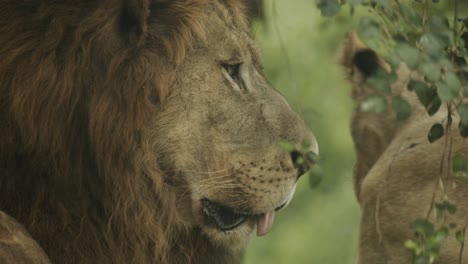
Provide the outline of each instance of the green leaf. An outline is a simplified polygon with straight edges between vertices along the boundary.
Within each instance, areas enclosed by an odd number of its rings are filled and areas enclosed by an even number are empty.
[[[434,15],[429,18],[428,23],[431,32],[437,36],[440,42],[443,46],[449,46],[452,44],[453,40],[453,35],[451,30],[450,29],[449,21],[447,17],[440,15]]]
[[[464,97],[468,97],[468,85],[464,85],[463,88],[463,95]]]
[[[456,205],[449,203],[451,202],[446,201],[444,202],[446,207],[446,208],[449,213],[453,215],[454,214],[456,213],[457,209]]]
[[[399,5],[400,9],[400,12],[404,19],[408,22],[413,24],[417,26],[421,26],[422,24],[422,17],[416,12],[414,12],[414,9],[406,6],[407,5],[401,4]]]
[[[304,150],[308,150],[310,148],[311,144],[311,140],[309,139],[304,139],[301,145],[303,151]]]
[[[409,67],[413,69],[418,65],[419,61],[419,50],[415,48],[414,48],[409,45],[405,43],[398,43],[396,47],[396,51],[398,55],[407,65]]]
[[[445,33],[450,30],[449,21],[447,17],[439,15],[434,15],[429,18],[428,23],[431,32],[436,33]]]
[[[309,179],[309,184],[310,188],[315,188],[319,186],[322,181],[323,175],[323,171],[321,167],[322,166],[315,164],[308,173]]]
[[[463,158],[464,157],[459,154],[458,154],[454,156],[452,160],[452,168],[453,172],[465,171],[465,162]]]
[[[391,3],[391,1],[389,0],[374,0],[375,3],[387,9],[391,9],[392,8]]]
[[[468,126],[468,104],[466,103],[460,103],[457,109],[460,116],[460,121],[464,126]]]
[[[442,103],[440,97],[436,96],[430,104],[426,108],[427,111],[430,116],[432,116],[436,113],[437,113],[440,108],[440,107]]]
[[[443,45],[439,42],[439,38],[438,38],[434,35],[430,33],[425,33],[420,39],[419,43],[422,47],[423,51],[431,55],[434,54],[438,54],[443,51]]]
[[[428,256],[416,256],[413,261],[413,264],[431,264],[433,263]]]
[[[308,151],[305,155],[306,160],[308,163],[312,163],[313,164],[317,163],[319,159],[318,155],[312,152],[313,151]]]
[[[448,237],[449,231],[447,227],[443,226],[436,232],[434,239],[434,244],[433,246],[437,247],[437,250],[440,246],[440,242]]]
[[[441,53],[442,55],[438,61],[439,64],[442,69],[444,69],[445,72],[450,71],[454,71],[454,66],[451,59],[448,58],[448,56],[446,56],[446,53]]]
[[[444,81],[447,86],[447,87],[453,96],[453,97],[457,97],[459,95],[460,87],[461,89],[461,84],[456,74],[452,72],[446,72],[444,75]]]
[[[378,89],[383,91],[387,93],[391,93],[391,85],[395,82],[397,78],[396,75],[389,73],[386,71],[382,69],[378,69],[376,73],[367,79],[367,83],[368,83],[370,87]]]
[[[382,38],[382,35],[380,27],[378,23],[369,17],[365,16],[360,19],[359,24],[358,31],[358,35],[365,41],[373,40],[374,41],[378,40]]]
[[[468,127],[467,125],[463,125],[460,121],[459,123],[459,127],[460,135],[464,138],[468,138]]]
[[[436,141],[437,139],[441,138],[444,134],[444,129],[442,125],[443,124],[437,123],[432,126],[428,134],[428,139],[430,143],[432,143]]]
[[[305,161],[303,157],[301,157],[301,156],[297,158],[295,162],[295,163],[299,165],[303,165]]]
[[[457,210],[457,209],[456,205],[453,204],[446,200],[445,200],[440,203],[435,203],[435,207],[443,213],[443,211],[446,211],[451,214],[455,214]]]
[[[457,231],[455,236],[456,236],[457,241],[461,244],[464,244],[465,238],[464,240],[465,234],[463,230],[459,230],[461,231]]]
[[[468,185],[468,176],[460,176],[456,178],[461,181],[463,184]]]
[[[440,81],[436,83],[437,92],[443,103],[451,100],[456,97],[452,94],[452,93],[448,87],[445,83]]]
[[[416,251],[420,249],[420,247],[418,243],[412,240],[407,240],[406,242],[405,240],[404,246],[408,249],[413,250],[411,251]]]
[[[433,83],[439,81],[441,76],[440,67],[435,63],[431,62],[427,62],[427,63],[420,64],[418,68],[420,72],[424,75],[425,79]]]
[[[435,203],[435,212],[436,218],[438,221],[443,220],[443,218],[445,214],[445,209],[443,205],[444,204],[439,203]]]
[[[411,107],[409,103],[406,100],[399,96],[394,96],[392,99],[392,107],[396,114],[398,120],[406,120],[411,114]]]
[[[356,6],[361,4],[365,2],[365,0],[347,0],[347,3],[352,6]]]
[[[280,140],[278,143],[279,146],[283,149],[289,152],[292,152],[296,150],[295,146],[289,142],[285,140]]]
[[[441,103],[442,103],[440,98],[434,88],[430,87],[425,83],[420,81],[415,80],[411,80],[408,85],[408,90],[413,91],[417,94],[419,101],[423,104],[427,111],[430,116],[434,115],[440,109]]]
[[[434,233],[434,229],[435,231],[433,224],[427,220],[423,219],[419,219],[413,222],[412,222],[410,226],[412,230],[419,234],[423,234],[425,235]]]
[[[431,103],[436,95],[435,91],[431,88],[425,83],[420,81],[415,80],[411,80],[408,85],[408,89],[411,91],[414,91],[417,95],[420,102],[426,107]]]
[[[380,113],[384,112],[386,109],[387,103],[386,99],[382,96],[370,96],[362,101],[360,106],[360,110],[363,112]]]
[[[441,229],[437,231],[436,236],[438,241],[440,242],[444,239],[448,237],[449,233],[449,229],[446,227],[444,226],[440,228]]]
[[[338,1],[339,0],[318,0],[317,2],[317,6],[321,11],[322,16],[329,17],[333,16],[339,13],[341,7]]]

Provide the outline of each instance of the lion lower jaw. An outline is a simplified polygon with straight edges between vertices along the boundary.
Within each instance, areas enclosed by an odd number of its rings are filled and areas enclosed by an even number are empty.
[[[284,207],[286,203],[276,208],[260,214],[252,214],[244,213],[239,211],[209,200],[205,198],[201,200],[202,206],[202,211],[206,222],[210,225],[214,226],[221,231],[226,232],[236,229],[249,219],[256,220],[257,236],[264,236],[271,230],[273,225],[276,212]]]
[[[209,224],[215,226],[222,231],[228,231],[232,230],[236,228],[245,222],[251,215],[242,213],[220,204],[206,199],[202,199],[201,201],[203,209],[203,213],[205,217],[205,221]]]

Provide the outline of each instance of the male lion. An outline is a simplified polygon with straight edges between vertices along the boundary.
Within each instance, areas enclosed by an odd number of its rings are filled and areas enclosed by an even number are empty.
[[[310,151],[319,152],[314,137],[301,119],[292,111],[283,97],[264,80],[260,55],[250,36],[242,1],[226,0],[170,0],[30,1],[4,0],[0,8],[0,209],[18,221],[44,250],[53,263],[239,263],[243,250],[253,230],[260,236],[271,230],[275,213],[291,200],[299,174],[308,168],[294,164],[290,153],[278,145],[278,141],[288,141],[297,146],[309,141]],[[47,263],[47,256],[18,228],[0,229],[0,241],[12,241],[8,245],[0,243],[2,263],[24,263],[23,259],[35,259],[37,263]],[[18,226],[10,219],[2,218],[1,226]],[[4,253],[15,245],[18,255]]]
[[[367,84],[367,78],[376,72],[379,67],[386,69],[386,64],[361,42],[354,33],[349,33],[345,42],[341,62],[345,66],[348,78],[352,85],[352,96],[356,104],[351,126],[357,157],[354,180],[356,193],[362,209],[362,216],[358,259],[357,264],[395,264],[412,263],[412,252],[404,247],[405,240],[416,239],[409,225],[414,221],[428,217],[430,221],[437,223],[433,214],[430,210],[434,193],[434,201],[440,201],[442,193],[438,185],[441,167],[444,178],[451,169],[451,163],[447,162],[449,152],[462,155],[468,162],[468,141],[460,136],[457,126],[459,116],[454,116],[451,132],[452,143],[447,139],[440,139],[431,144],[426,135],[433,124],[444,121],[447,115],[447,108],[442,108],[439,113],[431,117],[418,101],[416,94],[407,89],[407,84],[411,78],[421,79],[419,75],[411,71],[403,65],[397,73],[398,79],[392,86],[392,94],[400,95],[410,103],[412,108],[411,116],[404,122],[397,120],[394,112],[390,109],[382,114],[364,113],[359,110],[360,104],[365,97],[383,93]],[[442,241],[438,263],[447,264],[459,263],[461,245],[455,238],[455,231],[463,228],[468,220],[468,187],[457,181],[456,189],[451,183],[447,188],[448,199],[458,207],[456,214],[445,219],[445,223],[457,223],[457,228],[451,230],[448,238]],[[463,252],[460,263],[468,263],[468,252]]]

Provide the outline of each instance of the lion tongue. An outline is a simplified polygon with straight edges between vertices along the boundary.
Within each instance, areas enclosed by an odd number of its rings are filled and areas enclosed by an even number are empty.
[[[257,236],[262,236],[267,234],[271,229],[273,225],[275,214],[275,210],[272,210],[268,212],[260,215],[258,218],[257,223]]]

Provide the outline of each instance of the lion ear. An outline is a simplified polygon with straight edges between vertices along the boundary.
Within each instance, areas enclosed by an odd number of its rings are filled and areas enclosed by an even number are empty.
[[[374,51],[366,46],[359,38],[355,32],[348,32],[342,45],[342,49],[339,60],[340,64],[344,66],[346,70],[347,77],[351,80],[356,81],[363,81],[374,74],[379,68],[385,68],[384,62],[380,59]]]
[[[388,72],[391,71],[390,67],[382,58],[378,56],[376,52],[365,45],[359,38],[355,32],[348,32],[344,40],[339,58],[339,62],[345,69],[347,79],[352,83],[353,94],[360,94],[366,90],[367,85],[364,85],[367,79],[377,73],[378,70],[384,70]]]
[[[139,46],[143,43],[146,37],[148,28],[148,21],[152,4],[155,4],[167,2],[169,0],[123,0],[119,16],[119,28],[121,32],[129,41],[132,44]]]

